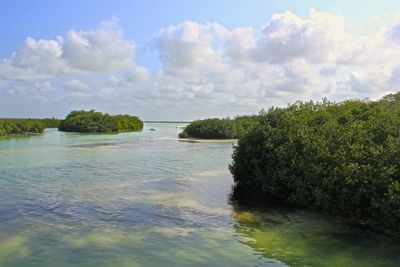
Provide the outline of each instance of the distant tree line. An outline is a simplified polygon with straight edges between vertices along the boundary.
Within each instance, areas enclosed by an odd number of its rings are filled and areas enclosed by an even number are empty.
[[[251,129],[257,120],[257,116],[240,116],[233,119],[228,118],[222,119],[215,118],[211,119],[198,120],[194,121],[187,125],[183,131],[179,136],[181,138],[191,138],[214,139],[236,139],[243,135],[250,129]]]
[[[42,133],[45,128],[56,128],[59,126],[60,120],[54,118],[38,119],[30,119],[8,118],[0,118],[0,136],[8,135],[21,134],[38,133]]]
[[[112,116],[108,114],[103,114],[94,110],[86,111],[80,110],[82,111],[73,111],[67,116],[65,120],[61,120],[54,118],[36,119],[4,118],[0,118],[0,136],[10,135],[25,134],[42,133],[45,128],[57,128],[61,131],[74,132],[97,132],[101,133],[108,132],[139,131],[143,129],[143,122],[138,117],[126,115],[118,115]]]
[[[79,111],[73,111],[63,120],[61,122],[58,129],[61,131],[71,132],[96,133],[109,133],[113,132],[134,131],[138,131],[142,130],[143,126],[143,122],[139,118],[135,116],[123,115],[117,115],[113,116],[108,114],[104,114],[100,112],[96,112],[95,110],[86,111],[83,110]]]
[[[314,209],[344,217],[351,220],[400,235],[400,93],[388,95],[377,101],[351,100],[335,103],[324,100],[320,102],[297,102],[285,108],[271,108],[260,113],[254,126],[239,139],[233,154],[233,161],[230,167],[235,183],[233,198],[240,201],[273,202],[280,202]]]
[[[52,118],[46,118],[42,119],[35,119],[38,120],[44,124],[45,126],[45,128],[58,128],[61,122],[61,120],[60,119]]]

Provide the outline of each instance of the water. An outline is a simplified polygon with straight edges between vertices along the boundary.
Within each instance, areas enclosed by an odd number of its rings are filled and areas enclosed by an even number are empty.
[[[92,135],[64,133],[49,128],[43,135],[20,138],[0,138],[0,266],[399,266],[400,245],[386,237],[347,226],[338,221],[304,211],[276,209],[260,209],[232,206],[228,201],[233,179],[227,169],[232,151],[232,142],[191,143],[177,141],[180,124],[146,124],[143,132],[108,135]]]

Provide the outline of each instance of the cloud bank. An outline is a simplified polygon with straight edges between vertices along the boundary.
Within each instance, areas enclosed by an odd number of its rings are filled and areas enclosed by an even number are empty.
[[[96,30],[72,30],[64,35],[48,40],[27,37],[24,44],[11,55],[0,62],[0,93],[13,97],[23,97],[44,103],[54,103],[86,107],[91,106],[109,111],[132,112],[151,118],[165,118],[191,119],[203,117],[254,113],[272,105],[283,105],[298,99],[318,99],[325,97],[336,100],[351,97],[363,98],[367,97],[374,98],[400,89],[400,21],[382,27],[375,33],[367,35],[358,34],[340,15],[312,10],[306,19],[289,12],[274,15],[259,29],[244,27],[229,29],[218,23],[202,23],[187,21],[159,30],[148,44],[137,44],[125,37],[116,19],[102,23]],[[135,57],[142,46],[150,47],[159,55],[160,67],[137,65]]]

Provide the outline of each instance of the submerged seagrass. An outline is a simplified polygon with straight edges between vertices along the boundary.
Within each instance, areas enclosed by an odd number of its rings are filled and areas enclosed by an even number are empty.
[[[255,195],[272,200],[313,208],[344,217],[356,222],[367,224],[381,230],[393,232],[399,235],[400,215],[400,94],[388,95],[377,101],[350,100],[339,103],[333,103],[326,100],[317,103],[311,102],[297,102],[285,108],[273,108],[259,114],[257,125],[239,140],[233,154],[233,162],[230,167],[235,183],[234,196],[240,200],[247,200]]]

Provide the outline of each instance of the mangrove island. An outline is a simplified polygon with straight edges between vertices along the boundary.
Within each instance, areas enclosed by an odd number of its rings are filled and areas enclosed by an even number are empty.
[[[94,110],[86,111],[83,110],[79,111],[71,111],[64,120],[60,122],[59,131],[71,132],[92,133],[110,133],[117,132],[140,131],[143,129],[143,122],[139,118],[135,116],[125,115],[110,115],[106,113],[97,112]]]

